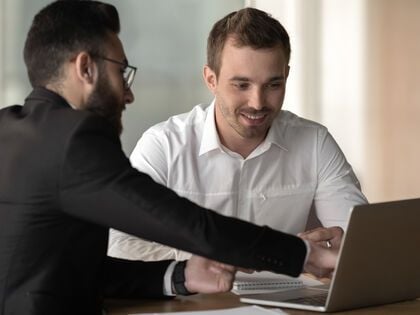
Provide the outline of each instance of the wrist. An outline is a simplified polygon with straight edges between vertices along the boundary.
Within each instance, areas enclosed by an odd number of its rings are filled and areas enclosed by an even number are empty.
[[[185,283],[185,270],[187,261],[181,261],[176,264],[172,274],[172,283],[173,291],[178,295],[191,295],[196,293],[192,293],[186,288]]]

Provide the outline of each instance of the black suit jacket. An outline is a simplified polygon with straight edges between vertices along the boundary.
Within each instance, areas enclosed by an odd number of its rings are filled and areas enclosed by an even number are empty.
[[[170,261],[150,263],[126,261],[107,257],[108,228],[112,227],[131,234],[234,265],[295,275],[300,273],[306,252],[304,243],[297,238],[265,227],[261,227],[207,210],[177,195],[165,187],[156,183],[147,175],[133,169],[122,150],[118,134],[105,119],[86,111],[73,110],[63,98],[48,90],[40,88],[34,90],[26,100],[24,106],[11,106],[0,111],[0,314],[99,314],[103,297],[162,297],[163,275]]]

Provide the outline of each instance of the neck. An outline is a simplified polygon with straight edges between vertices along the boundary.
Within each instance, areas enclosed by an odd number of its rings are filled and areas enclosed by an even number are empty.
[[[232,133],[232,130],[228,130],[228,132],[224,131],[223,126],[219,126],[216,122],[216,127],[219,138],[222,144],[227,148],[232,151],[241,155],[245,159],[264,141],[265,137],[246,138],[242,136],[236,132]],[[229,126],[224,126],[227,128],[232,128]]]
[[[242,139],[242,141],[227,141],[222,137],[224,136],[219,136],[222,143],[222,144],[230,150],[241,155],[244,159],[248,157],[263,141],[263,139],[261,140],[256,141],[252,141],[249,139]]]

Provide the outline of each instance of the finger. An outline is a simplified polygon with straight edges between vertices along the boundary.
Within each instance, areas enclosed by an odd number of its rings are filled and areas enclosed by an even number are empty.
[[[213,272],[218,273],[225,271],[231,272],[235,273],[237,270],[237,268],[231,265],[226,264],[213,261],[210,261],[208,268],[210,270]]]
[[[328,229],[331,236],[331,237],[328,241],[331,243],[333,248],[339,248],[342,239],[344,234],[343,228],[336,226],[329,228]]]
[[[334,235],[332,233],[329,229],[327,229],[323,228],[325,229],[320,229],[309,232],[311,233],[306,233],[300,237],[306,240],[317,242],[324,241],[332,239]]]
[[[234,277],[234,273],[229,272],[225,270],[224,271],[220,273],[218,280],[217,288],[215,292],[227,292],[231,290],[233,286]]]
[[[237,271],[237,267],[227,264],[222,263],[218,263],[220,264],[220,268],[223,268],[221,269],[229,271],[231,272],[235,272]]]
[[[253,269],[251,269],[239,267],[238,266],[237,271],[245,272],[243,273],[251,274],[255,272],[255,270]]]
[[[305,239],[306,240],[317,242],[321,242],[330,241],[335,245],[339,245],[344,232],[342,228],[337,226],[333,226],[335,227],[323,228],[319,228],[309,231],[311,232],[306,233],[306,232],[302,234],[301,238]]]
[[[196,264],[199,264],[205,266],[210,270],[212,270],[216,271],[225,269],[231,272],[235,271],[236,273],[236,267],[228,264],[223,263],[213,260],[200,256],[196,255],[192,255],[193,256],[189,259]]]
[[[314,229],[307,230],[303,232],[298,233],[297,236],[302,237],[303,237],[312,233],[320,229],[323,229],[323,227],[318,227],[316,228],[312,228]]]
[[[315,266],[319,268],[328,269],[334,269],[338,255],[337,250],[329,249],[327,249],[313,242],[310,242],[311,250],[308,259],[307,264],[308,262],[308,266]]]

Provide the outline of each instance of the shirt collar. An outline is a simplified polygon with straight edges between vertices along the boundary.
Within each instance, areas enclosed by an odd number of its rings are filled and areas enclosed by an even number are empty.
[[[208,152],[213,150],[218,149],[222,151],[222,147],[220,141],[217,131],[215,120],[215,113],[214,115],[215,107],[215,100],[213,100],[206,110],[207,113],[204,125],[203,131],[200,148],[199,155],[200,156]]]
[[[283,122],[283,111],[280,111],[277,116],[274,120],[269,130],[264,142],[266,144],[273,144],[286,151],[288,151],[286,143],[287,143],[285,139],[284,138],[285,130],[285,125]]]
[[[218,135],[215,120],[215,100],[213,100],[206,110],[207,111],[200,148],[199,155],[200,156],[204,154],[213,150],[219,149],[220,151],[224,151]],[[280,111],[278,115],[274,120],[263,143],[260,144],[255,150],[261,150],[260,154],[264,152],[270,148],[271,144],[273,144],[286,151],[288,151],[284,137],[283,138],[285,125],[282,122],[282,116],[283,111]]]

